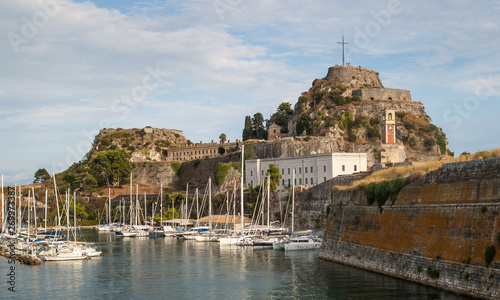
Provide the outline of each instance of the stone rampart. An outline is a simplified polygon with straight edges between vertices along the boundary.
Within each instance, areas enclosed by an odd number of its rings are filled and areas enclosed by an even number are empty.
[[[411,96],[410,91],[406,90],[399,89],[383,88],[363,88],[358,90],[354,90],[352,93],[353,96],[357,96],[361,98],[361,100],[411,100]]]
[[[331,195],[332,199],[320,254],[322,258],[436,287],[484,299],[500,299],[500,244],[497,240],[500,230],[500,159],[486,160],[445,164],[442,169],[428,174],[423,179],[415,181],[401,190],[393,206],[388,200],[381,213],[376,204],[368,206],[363,190],[358,188],[350,190],[333,191]],[[496,247],[496,253],[491,264],[486,267],[485,254],[486,247]]]

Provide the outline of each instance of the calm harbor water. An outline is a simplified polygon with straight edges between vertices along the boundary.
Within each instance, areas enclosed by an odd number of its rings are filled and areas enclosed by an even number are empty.
[[[83,234],[98,243],[103,252],[102,257],[83,261],[50,262],[37,266],[27,266],[15,264],[16,280],[15,294],[8,291],[7,274],[10,266],[6,258],[0,257],[0,269],[4,278],[0,281],[0,299],[123,299],[176,299],[406,299],[470,299],[442,291],[377,274],[318,259],[318,251],[300,251],[287,253],[283,251],[265,250],[254,250],[249,247],[225,247],[215,243],[202,243],[165,238],[152,239],[146,238],[130,238],[116,237],[114,233],[99,233],[87,229]]]

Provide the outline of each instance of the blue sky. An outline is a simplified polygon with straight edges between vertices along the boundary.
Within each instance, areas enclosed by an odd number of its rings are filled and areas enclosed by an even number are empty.
[[[260,112],[268,118],[284,100],[295,104],[300,92],[308,90],[313,80],[325,76],[329,67],[341,63],[341,47],[337,44],[343,33],[350,45],[346,46],[346,62],[378,71],[385,87],[409,89],[414,100],[421,101],[436,125],[443,128],[449,139],[450,149],[457,154],[499,147],[500,75],[500,0],[470,1],[415,1],[399,0],[377,1],[222,0],[170,1],[140,1],[0,0],[0,69],[0,130],[3,147],[0,158],[0,174],[4,174],[5,184],[30,182],[38,168],[59,172],[84,156],[100,128],[141,128],[148,126],[183,130],[186,137],[194,142],[215,140],[224,131],[230,140],[240,139],[245,116]]]

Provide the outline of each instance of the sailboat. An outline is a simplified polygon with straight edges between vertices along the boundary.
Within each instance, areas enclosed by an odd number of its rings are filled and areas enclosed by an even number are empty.
[[[211,192],[211,178],[209,177],[208,185],[209,199],[209,221],[208,232],[201,233],[194,235],[196,241],[201,242],[217,242],[217,237],[212,231],[212,213]]]
[[[91,255],[98,256],[102,253],[96,250],[96,248],[84,242],[76,242],[76,192],[74,192],[73,201],[74,202],[73,217],[75,234],[74,232],[74,242],[64,241],[48,241],[45,248],[42,246],[38,252],[40,258],[45,261],[55,261],[78,260],[89,259]],[[69,190],[66,194],[66,218],[67,237],[69,240],[70,234],[69,236],[70,225],[69,221],[70,209],[70,203],[69,201],[70,195]],[[57,191],[57,186],[55,180],[55,175],[54,178],[54,184],[57,204],[58,204]],[[60,220],[62,215],[59,215],[59,209],[58,213],[59,227],[60,225]]]

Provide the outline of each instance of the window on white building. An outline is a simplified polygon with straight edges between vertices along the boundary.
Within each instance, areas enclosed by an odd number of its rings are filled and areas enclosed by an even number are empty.
[[[297,184],[297,179],[295,178],[294,183],[295,187]]]
[[[299,180],[299,185],[302,185],[302,181],[300,177]]]
[[[305,183],[307,186],[308,183],[308,179],[306,177],[305,179]]]
[[[311,165],[310,169],[310,173],[313,173],[313,167]]]
[[[284,187],[285,184],[285,180],[283,178],[282,180],[282,184]]]
[[[288,187],[291,187],[291,179],[288,179]]]
[[[299,173],[300,175],[302,170],[300,166],[299,168]]]
[[[305,167],[305,173],[308,173],[308,169],[309,168]]]
[[[250,176],[253,176],[253,170],[250,170]]]
[[[261,175],[264,176],[264,170],[261,170]]]
[[[324,172],[326,172],[326,165],[324,165]]]
[[[288,174],[290,174],[290,168],[288,168]]]
[[[324,182],[326,182],[326,177],[324,177]]]
[[[357,171],[357,165],[354,165],[354,171]]]
[[[313,178],[311,178],[311,185],[315,184],[313,182]]]
[[[342,165],[342,171],[345,171],[345,165]]]
[[[286,174],[284,172],[284,168],[282,168],[282,175]]]

